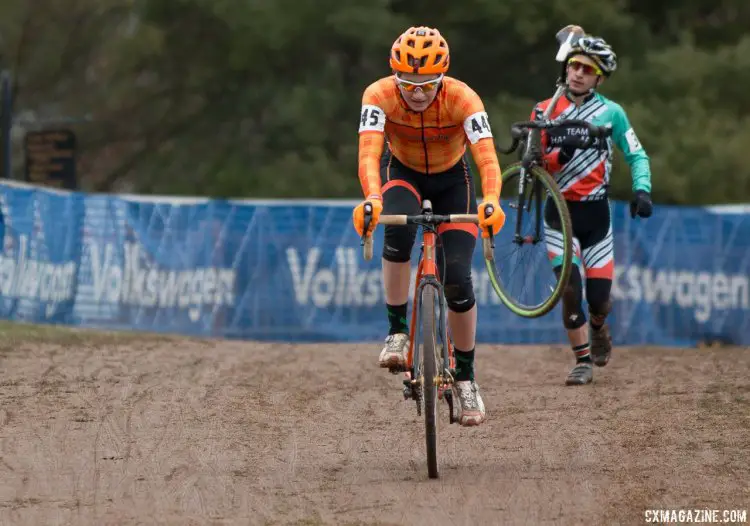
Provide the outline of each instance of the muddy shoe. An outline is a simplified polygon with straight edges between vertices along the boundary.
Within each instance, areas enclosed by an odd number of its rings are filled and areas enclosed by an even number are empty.
[[[587,362],[576,363],[574,368],[570,372],[566,380],[566,385],[584,385],[592,382],[593,378],[593,368],[591,363]]]
[[[379,356],[379,364],[381,368],[397,369],[405,367],[406,361],[406,352],[408,348],[409,340],[408,334],[400,333],[388,335],[385,340],[385,344]]]
[[[477,426],[484,422],[486,417],[485,408],[481,395],[479,393],[479,387],[476,382],[468,381],[458,381],[454,383],[454,387],[459,403],[459,412],[458,421],[461,426]]]
[[[611,356],[612,346],[612,341],[608,325],[605,323],[599,330],[591,329],[591,342],[590,353],[594,364],[600,367],[606,366]]]

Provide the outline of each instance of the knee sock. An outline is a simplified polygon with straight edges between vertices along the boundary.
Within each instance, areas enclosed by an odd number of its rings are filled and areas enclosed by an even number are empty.
[[[474,361],[475,349],[468,351],[462,351],[454,347],[456,367],[456,374],[455,381],[474,381]]]
[[[400,333],[408,333],[407,310],[407,302],[402,305],[392,305],[386,304],[387,308],[389,325],[389,335]]]
[[[581,345],[572,347],[572,349],[576,358],[576,363],[580,363],[591,362],[590,349],[590,343],[586,343]]]

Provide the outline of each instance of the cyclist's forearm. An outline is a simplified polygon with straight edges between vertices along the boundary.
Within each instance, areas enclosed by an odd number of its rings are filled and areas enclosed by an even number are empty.
[[[642,190],[651,193],[651,182],[650,159],[645,149],[638,138],[624,110],[619,105],[613,119],[613,137],[617,145],[624,155],[626,163],[629,165],[633,183],[632,187],[634,191]]]
[[[638,157],[630,163],[631,174],[633,182],[632,188],[634,192],[640,190],[641,190],[651,193],[651,179],[650,164],[648,158],[644,157]]]
[[[502,181],[502,176],[500,166],[493,141],[489,138],[484,138],[473,144],[470,143],[470,148],[472,155],[480,174],[482,190],[482,196],[492,195],[499,196],[501,191]]]
[[[359,134],[359,146],[358,173],[361,186],[365,198],[381,194],[380,167],[380,159],[383,151],[384,141],[384,134],[376,132],[367,132]]]

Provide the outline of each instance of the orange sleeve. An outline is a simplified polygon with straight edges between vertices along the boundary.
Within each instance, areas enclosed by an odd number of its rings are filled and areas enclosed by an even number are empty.
[[[471,153],[478,168],[480,176],[483,196],[494,195],[499,197],[502,185],[502,177],[501,170],[495,147],[488,116],[481,100],[477,93],[464,84],[456,99],[458,116],[463,125],[468,140]]]
[[[359,133],[358,171],[361,187],[365,198],[381,196],[380,161],[382,155],[385,139],[385,130],[386,115],[378,91],[377,84],[373,84],[366,89],[363,95],[360,118]]]
[[[542,155],[546,170],[551,174],[558,172],[563,167],[559,161],[559,149],[556,149],[548,153],[543,153],[547,150],[548,138],[546,131],[542,130],[541,133],[541,139]],[[541,115],[544,110],[537,104],[532,111],[530,118],[531,121],[537,118],[537,114]]]

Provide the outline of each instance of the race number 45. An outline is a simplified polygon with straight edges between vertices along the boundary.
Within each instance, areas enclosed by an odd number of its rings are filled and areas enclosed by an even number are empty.
[[[362,107],[360,119],[359,132],[368,131],[376,131],[383,132],[385,127],[385,112],[380,108],[373,105],[363,105]]]

